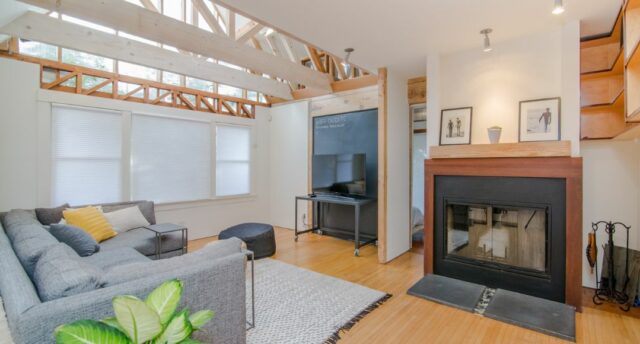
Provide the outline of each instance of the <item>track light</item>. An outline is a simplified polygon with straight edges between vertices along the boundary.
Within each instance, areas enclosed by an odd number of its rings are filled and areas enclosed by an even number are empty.
[[[554,15],[558,15],[562,14],[565,10],[563,3],[563,0],[555,0],[555,3],[554,8],[552,12]]]
[[[489,35],[492,31],[492,29],[488,28],[481,31],[480,34],[484,35],[484,45],[483,50],[484,52],[488,52],[492,51],[491,43],[490,40]]]

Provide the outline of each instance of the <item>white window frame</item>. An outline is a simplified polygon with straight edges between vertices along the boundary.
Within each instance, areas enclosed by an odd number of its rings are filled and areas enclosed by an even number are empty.
[[[213,197],[216,199],[229,199],[250,197],[255,195],[255,191],[254,187],[255,183],[255,168],[256,163],[253,150],[255,139],[255,126],[224,122],[212,122],[212,140],[213,148],[212,152],[213,156],[212,163],[213,166],[212,171],[212,181]],[[249,130],[249,188],[247,193],[231,195],[218,196],[216,188],[217,180],[217,127],[221,126],[245,128]]]
[[[187,120],[202,121],[210,123],[211,131],[211,183],[210,198],[158,203],[156,204],[168,206],[172,209],[178,209],[196,203],[238,201],[256,198],[257,174],[256,170],[258,158],[254,151],[257,140],[256,121],[248,122],[244,119],[231,118],[223,120],[230,116],[207,114],[179,109],[160,109],[156,112],[151,110],[144,105],[125,103],[108,99],[98,99],[74,95],[60,94],[44,91],[39,94],[38,101],[46,104],[41,113],[47,116],[43,118],[42,128],[49,137],[40,148],[49,161],[41,171],[41,180],[49,184],[46,188],[40,189],[39,193],[42,206],[48,206],[53,196],[53,162],[54,156],[53,147],[52,106],[86,108],[117,113],[121,114],[122,126],[122,150],[121,193],[122,201],[132,201],[132,175],[131,170],[132,126],[133,114]],[[244,194],[220,196],[216,196],[216,130],[217,126],[234,126],[248,128],[250,132],[249,181],[249,192]]]

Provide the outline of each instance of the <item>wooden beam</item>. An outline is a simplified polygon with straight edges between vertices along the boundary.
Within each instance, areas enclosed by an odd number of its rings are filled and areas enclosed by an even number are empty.
[[[236,19],[235,15],[236,14],[231,11],[229,11],[229,19],[227,23],[227,29],[228,35],[230,39],[235,40],[236,38]]]
[[[159,10],[154,4],[151,0],[140,0],[140,1],[143,6],[144,7],[155,12],[160,12]]]
[[[305,45],[305,47],[310,58],[316,70],[322,73],[326,73],[324,66],[319,56],[317,49],[311,46],[307,45]]]
[[[272,55],[257,50],[220,35],[215,35],[186,23],[140,7],[122,0],[102,0],[98,2],[79,0],[19,0],[25,3],[66,14],[116,29],[151,40],[165,43],[169,45],[205,56],[209,56],[284,79],[290,81],[302,84],[309,88],[330,89],[330,80],[328,76],[300,65],[295,64]]]
[[[292,45],[290,39],[284,35],[279,33],[273,33],[278,35],[277,36],[280,40],[281,43],[284,48],[286,55],[289,59],[291,62],[298,63],[300,62],[296,55]]]
[[[62,21],[34,12],[28,12],[0,29],[0,32],[5,32],[24,38],[79,50],[98,55],[139,64],[150,67],[199,78],[214,81],[287,99],[292,99],[289,88],[286,84],[207,61],[203,58],[180,54],[164,49],[71,23]]]
[[[388,117],[387,68],[380,68],[378,71],[378,182],[378,198],[377,202],[378,208],[378,261],[381,263],[387,263],[387,171],[388,167],[387,162],[387,127]]]
[[[225,34],[224,30],[218,21],[216,17],[210,10],[206,5],[203,0],[191,0],[193,5],[201,15],[204,19],[208,26],[215,32],[223,35]]]
[[[263,25],[256,22],[250,22],[238,30],[237,34],[236,35],[237,39],[236,40],[240,43],[244,43],[255,36],[258,32],[264,28],[264,26]]]

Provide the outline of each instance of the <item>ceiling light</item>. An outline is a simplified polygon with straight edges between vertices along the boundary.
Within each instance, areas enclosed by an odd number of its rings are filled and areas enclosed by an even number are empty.
[[[563,1],[561,0],[555,0],[555,3],[554,8],[552,12],[554,15],[558,15],[562,14],[565,10],[563,5]]]
[[[481,31],[480,34],[484,35],[484,45],[483,50],[484,52],[488,52],[492,51],[491,43],[490,40],[489,35],[492,31],[492,29],[488,28]]]
[[[345,56],[344,60],[347,64],[349,63],[349,59],[351,54],[354,50],[353,48],[346,48],[345,50],[344,48]]]

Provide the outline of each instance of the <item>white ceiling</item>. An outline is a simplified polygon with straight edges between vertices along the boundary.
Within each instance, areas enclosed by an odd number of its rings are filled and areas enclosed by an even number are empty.
[[[564,0],[566,12],[559,16],[551,14],[554,0],[329,0],[222,0],[227,4],[339,56],[343,55],[343,49],[350,46],[356,49],[351,58],[354,63],[371,70],[384,66],[391,67],[408,77],[426,74],[426,53],[433,52],[447,53],[482,46],[482,39],[478,31],[487,27],[493,28],[494,32],[491,36],[493,42],[503,41],[560,27],[563,23],[580,20],[583,37],[610,31],[622,4],[622,0]]]

